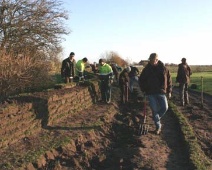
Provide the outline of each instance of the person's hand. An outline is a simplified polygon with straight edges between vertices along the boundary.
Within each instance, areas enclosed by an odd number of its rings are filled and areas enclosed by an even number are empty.
[[[171,93],[168,93],[168,98],[170,99],[172,97]]]
[[[110,79],[109,82],[111,85],[113,83],[113,79]]]

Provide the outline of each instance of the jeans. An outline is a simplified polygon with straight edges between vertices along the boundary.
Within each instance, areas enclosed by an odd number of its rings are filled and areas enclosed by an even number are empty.
[[[179,88],[180,92],[179,90],[180,96],[180,98],[181,104],[185,105],[184,104],[184,103],[189,104],[188,89],[188,83],[181,83],[179,84]]]
[[[168,102],[165,94],[154,94],[152,95],[147,95],[149,102],[150,107],[152,111],[153,120],[155,124],[156,128],[156,129],[161,128],[161,124],[160,120],[164,114],[165,114],[168,109]]]
[[[137,84],[138,82],[138,76],[132,76],[134,77],[130,77],[130,83],[129,88],[131,92],[133,92],[133,88],[136,82]]]

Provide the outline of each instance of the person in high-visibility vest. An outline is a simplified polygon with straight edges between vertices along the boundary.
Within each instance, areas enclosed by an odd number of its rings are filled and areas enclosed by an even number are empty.
[[[99,69],[98,67],[99,72],[100,86],[101,94],[101,98],[103,102],[105,102],[110,103],[111,101],[111,86],[113,79],[113,72],[112,68],[109,64],[108,65],[104,59],[99,59]]]
[[[84,73],[85,67],[88,61],[88,59],[87,58],[83,58],[83,59],[77,61],[76,65],[75,69],[76,67],[75,73],[76,71],[76,75],[79,80],[83,80],[84,78]]]

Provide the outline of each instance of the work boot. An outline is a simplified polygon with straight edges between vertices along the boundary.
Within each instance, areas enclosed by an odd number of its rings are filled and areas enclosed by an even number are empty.
[[[108,103],[108,105],[111,101],[111,99],[109,99],[105,101],[107,102],[105,103]]]
[[[161,132],[161,127],[158,128],[157,127],[155,132],[158,136]]]

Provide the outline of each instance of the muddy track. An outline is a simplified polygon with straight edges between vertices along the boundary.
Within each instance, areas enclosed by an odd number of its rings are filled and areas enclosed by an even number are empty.
[[[112,148],[109,152],[110,156],[110,160],[101,167],[96,169],[124,169],[128,170],[139,169],[186,169],[192,169],[188,162],[189,158],[184,144],[182,140],[182,136],[180,131],[179,126],[176,120],[170,110],[164,118],[163,123],[163,130],[161,135],[156,135],[154,132],[155,128],[151,116],[149,108],[148,111],[148,118],[149,130],[148,134],[140,136],[137,135],[138,131],[138,126],[139,120],[142,116],[142,103],[131,103],[126,107],[121,106],[121,111],[113,125],[113,129],[115,136],[112,140],[114,144]]]
[[[189,91],[190,104],[184,107],[181,107],[178,92],[178,88],[174,88],[174,95],[173,100],[176,105],[177,105],[179,110],[184,114],[194,130],[199,143],[201,147],[209,159],[212,159],[212,96],[207,94],[204,94],[204,98],[202,106],[201,94],[197,92],[193,91]]]
[[[1,161],[0,165],[0,169],[14,169],[65,170],[124,170],[156,170],[160,169],[179,170],[190,170],[194,169],[193,165],[190,160],[190,153],[185,143],[183,134],[178,121],[170,108],[162,120],[162,132],[159,136],[154,133],[155,128],[152,119],[150,108],[147,107],[149,130],[147,135],[138,136],[138,126],[143,114],[143,101],[134,101],[133,98],[125,105],[119,103],[119,90],[115,85],[113,88],[113,100],[111,104],[98,103],[87,109],[82,111],[75,115],[70,116],[53,126],[47,127],[40,133],[34,136],[30,136],[22,140],[6,149],[1,151],[0,157]],[[177,108],[185,115],[194,129],[198,137],[198,142],[206,155],[211,161],[211,112],[210,107],[204,106],[204,110],[196,102],[200,101],[193,98],[191,93],[191,102],[195,106],[180,107],[178,97],[175,90],[172,101],[176,104]]]

